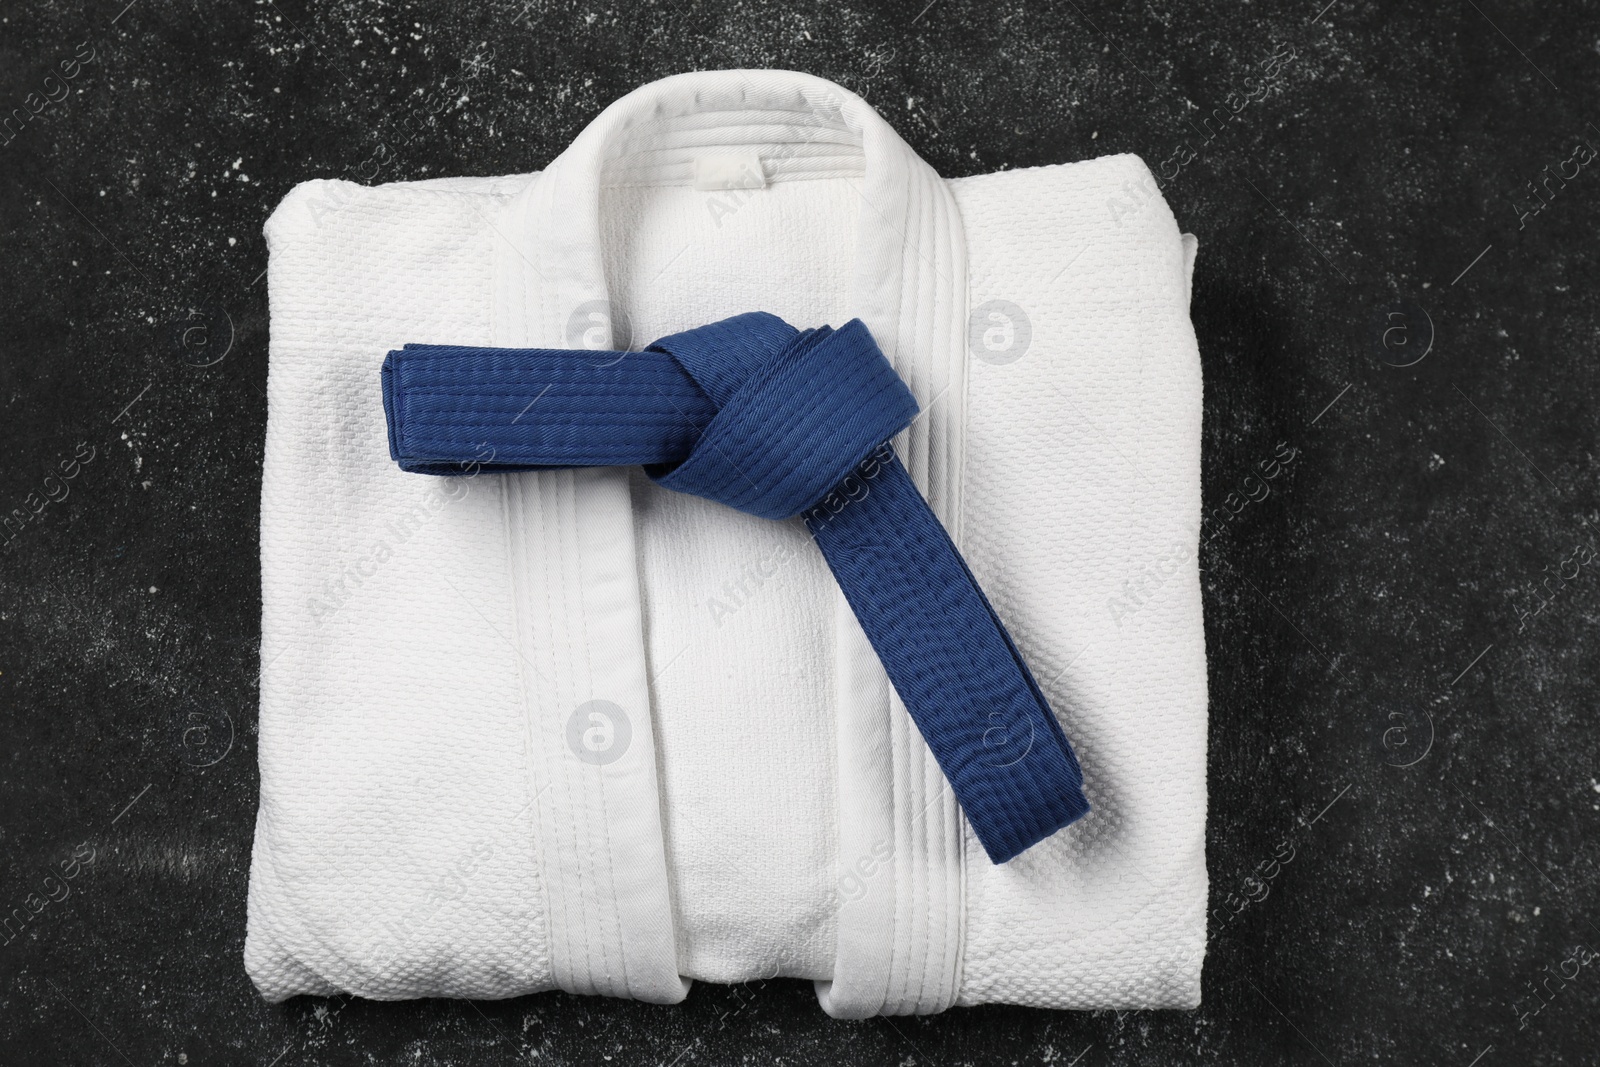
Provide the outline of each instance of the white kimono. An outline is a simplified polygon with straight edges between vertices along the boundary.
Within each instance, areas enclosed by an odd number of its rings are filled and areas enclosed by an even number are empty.
[[[268,220],[271,350],[262,514],[261,800],[251,872],[246,967],[262,995],[506,998],[553,988],[675,1003],[695,979],[725,983],[780,976],[814,979],[823,1009],[838,1017],[920,1013],[987,1001],[1067,1009],[1197,1006],[1205,938],[1206,677],[1197,565],[1201,376],[1187,300],[1196,243],[1178,230],[1145,165],[1132,155],[944,181],[860,98],[816,77],[781,71],[716,71],[664,78],[613,103],[541,174],[361,186],[326,179],[298,185]],[[1027,659],[1080,758],[1092,814],[1001,866],[986,858],[805,530],[662,489],[628,468],[433,477],[401,472],[388,454],[378,368],[403,343],[617,349],[753,309],[808,327],[862,318],[923,409],[895,446]]]

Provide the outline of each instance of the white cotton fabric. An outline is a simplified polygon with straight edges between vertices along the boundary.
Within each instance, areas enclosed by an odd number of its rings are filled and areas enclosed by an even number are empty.
[[[994,1002],[1065,1008],[1195,1006],[1205,941],[1205,664],[1195,552],[1199,519],[1200,372],[1187,301],[1194,252],[1135,156],[941,181],[862,100],[823,80],[783,71],[725,71],[670,77],[616,102],[542,174],[364,186],[319,180],[296,187],[267,222],[272,330],[263,508],[262,791],[250,885],[246,968],[264,996],[507,997],[556,988],[672,1003],[696,980],[732,982],[782,975],[816,980],[823,1009],[846,1018]],[[896,446],[1018,643],[1081,757],[1092,814],[1002,867],[989,864],[800,524],[765,522],[615,470],[435,478],[401,473],[389,458],[377,371],[387,350],[408,342],[607,348],[624,318],[632,344],[747,310],[768,310],[801,327],[863,318],[925,410]]]

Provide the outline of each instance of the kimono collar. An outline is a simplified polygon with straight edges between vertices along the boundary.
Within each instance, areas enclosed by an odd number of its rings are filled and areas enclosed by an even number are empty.
[[[927,415],[899,443],[909,470],[947,526],[955,528],[963,422],[967,284],[965,239],[958,208],[941,178],[858,96],[815,76],[785,70],[690,72],[645,85],[607,107],[548,168],[515,196],[504,217],[495,333],[497,345],[611,348],[625,347],[603,330],[588,333],[586,309],[601,309],[600,324],[612,319],[601,252],[600,189],[607,184],[690,185],[720,164],[759,160],[760,174],[734,167],[727,175],[728,186],[838,177],[854,183],[864,202],[858,216],[850,314],[861,318]]]

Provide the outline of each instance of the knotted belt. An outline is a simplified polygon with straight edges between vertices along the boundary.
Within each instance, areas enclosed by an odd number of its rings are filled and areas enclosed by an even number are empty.
[[[918,415],[917,403],[858,318],[841,327],[799,331],[770,313],[748,313],[663,338],[641,352],[411,345],[388,354],[381,373],[391,455],[405,471],[442,475],[642,464],[656,483],[775,521],[801,515],[901,699],[916,723],[990,859],[1001,864],[1088,812],[1079,764],[1040,688],[956,547],[887,442]]]

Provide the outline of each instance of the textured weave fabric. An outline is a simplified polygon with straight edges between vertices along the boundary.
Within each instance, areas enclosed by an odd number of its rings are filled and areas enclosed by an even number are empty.
[[[540,174],[377,186],[316,180],[297,187],[268,220],[271,338],[262,509],[261,801],[251,871],[246,967],[263,995],[508,997],[560,987],[665,1001],[684,996],[682,978],[732,983],[779,974],[816,980],[827,1011],[854,1016],[999,1002],[1059,1008],[1183,1007],[1198,1003],[1205,942],[1206,674],[1198,574],[1200,367],[1187,307],[1194,248],[1131,155],[941,182],[865,104],[824,81],[785,72],[705,72],[654,84],[613,106]],[[604,470],[427,479],[395,468],[374,386],[385,351],[424,337],[477,346],[569,348],[607,319],[647,340],[758,307],[804,327],[862,317],[923,410],[894,446],[1017,642],[1080,757],[1092,814],[1002,867],[982,862],[976,842],[801,522],[775,523]],[[623,708],[632,731],[625,752],[604,766],[577,759],[566,728],[595,699]],[[734,151],[761,157],[765,186],[711,193],[691,188],[695,159]]]
[[[391,455],[405,470],[424,473],[500,472],[598,465],[646,465],[657,484],[772,520],[801,514],[891,681],[936,758],[974,832],[993,862],[1002,863],[1087,813],[1079,765],[1037,683],[953,543],[887,443],[917,415],[917,405],[860,321],[800,332],[774,315],[745,313],[656,341],[634,362],[627,351],[496,349],[410,344],[388,355],[381,370]]]

